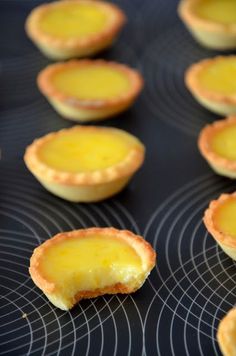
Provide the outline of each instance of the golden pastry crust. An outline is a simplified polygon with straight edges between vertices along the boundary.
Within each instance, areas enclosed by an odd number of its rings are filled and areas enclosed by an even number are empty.
[[[211,66],[215,62],[223,61],[227,58],[235,58],[236,61],[236,55],[226,56],[219,56],[212,58],[205,59],[193,64],[186,70],[185,75],[185,83],[187,87],[197,101],[208,109],[216,113],[225,115],[229,115],[236,114],[236,93],[232,95],[221,94],[221,93],[210,90],[202,86],[199,80],[199,75],[202,70]]]
[[[102,200],[111,196],[119,192],[127,183],[132,176],[141,166],[144,160],[145,153],[145,149],[143,145],[138,139],[122,130],[114,128],[89,126],[75,126],[69,129],[65,129],[51,133],[41,138],[37,139],[27,148],[24,156],[24,160],[28,168],[45,187],[53,193],[65,199],[73,201],[89,202]],[[55,136],[60,135],[67,131],[76,131],[81,130],[85,132],[94,131],[100,132],[105,131],[114,134],[122,134],[132,139],[134,143],[126,157],[120,162],[110,167],[100,170],[89,172],[84,172],[74,173],[56,170],[40,160],[38,153],[39,150],[45,142],[52,140]]]
[[[202,155],[208,162],[216,172],[222,175],[232,178],[236,178],[236,160],[230,160],[221,156],[214,151],[211,146],[211,141],[215,134],[220,131],[226,127],[232,126],[236,127],[236,116],[232,116],[223,120],[217,121],[203,128],[200,133],[198,140],[198,146],[200,151]]]
[[[178,6],[178,14],[189,30],[198,42],[204,46],[214,49],[224,50],[236,48],[236,24],[225,24],[210,20],[204,19],[198,16],[195,10],[198,4],[201,0],[181,0]]]
[[[232,308],[220,322],[218,328],[217,335],[217,339],[221,350],[224,356],[236,356],[236,337],[235,339],[236,333],[236,308]]]
[[[236,241],[235,237],[231,236],[230,235],[223,232],[218,228],[217,227],[214,219],[216,211],[218,210],[218,208],[228,200],[233,198],[234,200],[236,197],[236,191],[235,193],[229,194],[223,194],[216,200],[211,201],[209,206],[207,210],[205,212],[203,220],[206,227],[208,231],[213,237],[225,253],[234,260],[236,260]]]
[[[110,45],[123,27],[126,21],[126,17],[123,11],[113,4],[98,0],[97,1],[89,0],[63,0],[41,5],[32,10],[32,11],[27,18],[25,26],[26,33],[45,55],[52,59],[59,60],[67,59],[75,57],[82,57],[94,54]],[[104,29],[94,34],[89,35],[82,38],[72,38],[66,39],[43,32],[39,25],[40,21],[44,15],[49,10],[67,3],[74,4],[90,4],[103,10],[107,14],[108,22]]]
[[[114,237],[123,241],[133,248],[142,261],[142,269],[145,276],[145,280],[138,280],[131,286],[126,283],[117,283],[114,285],[104,287],[93,290],[78,291],[69,303],[71,307],[80,300],[86,298],[93,298],[108,293],[108,294],[125,293],[130,293],[134,292],[141,287],[148,275],[155,265],[156,259],[156,254],[151,245],[140,236],[134,234],[127,230],[118,230],[112,227],[106,228],[96,228],[83,229],[60,233],[56,235],[52,238],[46,241],[34,250],[33,254],[30,260],[30,265],[29,272],[34,282],[50,299],[54,300],[54,296],[57,304],[61,305],[57,299],[60,298],[60,287],[52,281],[47,280],[41,269],[40,262],[44,255],[46,250],[66,240],[73,238],[86,238],[87,236],[96,235],[107,236],[112,238]]]
[[[71,117],[69,112],[68,116],[55,105],[55,109],[66,118],[67,118],[77,121],[91,121],[109,117],[122,111],[131,105],[142,89],[143,87],[143,77],[135,70],[130,68],[125,65],[114,62],[110,62],[103,60],[72,60],[65,63],[59,63],[50,65],[40,72],[37,80],[38,86],[43,95],[45,95],[51,103],[60,103],[76,111],[77,109],[77,117]],[[104,99],[81,99],[64,93],[57,89],[52,82],[52,78],[65,69],[82,67],[86,68],[87,66],[98,67],[104,66],[105,67],[112,68],[122,73],[129,80],[130,86],[128,90],[127,90],[117,97]],[[88,113],[88,117],[84,116],[86,112]]]

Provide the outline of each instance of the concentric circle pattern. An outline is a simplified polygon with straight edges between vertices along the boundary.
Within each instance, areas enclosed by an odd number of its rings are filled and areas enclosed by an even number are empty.
[[[128,22],[113,46],[97,56],[110,60],[118,61],[139,69],[144,74],[145,86],[143,94],[130,110],[99,125],[114,126],[126,130],[140,138],[147,148],[145,163],[126,189],[114,198],[98,204],[75,204],[64,201],[48,193],[26,169],[22,158],[26,147],[36,138],[50,132],[74,125],[59,116],[39,92],[36,85],[36,78],[39,71],[50,63],[27,38],[24,29],[25,18],[32,8],[44,2],[41,0],[0,0],[0,84],[0,304],[0,355],[15,356],[23,355],[96,356],[202,356],[221,355],[216,340],[216,331],[220,319],[236,302],[236,264],[220,250],[203,225],[202,216],[210,200],[225,192],[234,191],[236,187],[234,182],[215,176],[199,155],[196,144],[196,137],[202,126],[217,118],[196,103],[186,89],[184,83],[184,71],[192,62],[216,54],[203,49],[197,45],[181,24],[176,15],[177,0],[154,0],[145,2],[141,0],[114,0],[127,14]],[[127,229],[144,236],[157,250],[157,265],[142,288],[133,295],[113,295],[82,301],[69,312],[63,312],[54,307],[33,283],[28,272],[29,260],[34,248],[47,239],[59,232],[92,226],[113,226],[120,229]]]
[[[154,245],[159,253],[159,267],[156,271],[156,275],[151,283],[155,294],[149,306],[145,322],[146,344],[149,349],[150,339],[155,338],[156,342],[155,354],[160,355],[171,354],[175,355],[181,346],[183,355],[192,355],[193,350],[195,355],[218,355],[219,351],[215,337],[216,331],[219,321],[228,310],[235,305],[236,289],[236,265],[223,252],[207,234],[202,222],[203,212],[206,208],[209,201],[217,197],[221,191],[227,192],[235,189],[235,185],[217,178],[211,175],[204,175],[187,184],[177,191],[155,211],[147,225],[145,234],[146,238],[154,237]],[[159,314],[154,328],[152,316],[156,309]],[[152,335],[148,334],[150,329],[150,322],[152,326]]]

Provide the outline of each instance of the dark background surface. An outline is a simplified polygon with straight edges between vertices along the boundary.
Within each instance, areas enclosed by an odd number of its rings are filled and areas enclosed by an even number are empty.
[[[147,147],[145,164],[125,190],[114,198],[98,204],[72,204],[55,197],[42,188],[25,167],[22,158],[25,148],[35,138],[74,124],[61,118],[49,105],[37,89],[35,81],[38,72],[49,63],[26,37],[24,30],[24,21],[30,9],[42,2],[30,0],[0,0],[0,144],[1,150],[0,173],[0,355],[62,355],[145,356],[220,355],[215,336],[219,320],[235,304],[236,288],[236,270],[234,262],[223,253],[207,233],[202,223],[203,213],[210,200],[223,193],[235,190],[235,182],[214,175],[200,155],[196,144],[199,131],[205,124],[219,118],[197,105],[185,88],[182,75],[188,65],[198,60],[215,54],[204,49],[194,42],[176,16],[176,0],[120,0],[114,1],[123,8],[129,20],[121,35],[112,48],[102,53],[98,57],[119,61],[137,68],[143,73],[146,84],[142,95],[131,109],[115,118],[99,123],[99,125],[114,126],[127,130],[141,139]],[[156,249],[158,256],[157,266],[141,290],[130,296],[107,296],[81,302],[69,312],[63,312],[52,306],[31,280],[28,274],[29,259],[35,246],[58,232],[92,226],[111,226],[128,229],[143,235]]]

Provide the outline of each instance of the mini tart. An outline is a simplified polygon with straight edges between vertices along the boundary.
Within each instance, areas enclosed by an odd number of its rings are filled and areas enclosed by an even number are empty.
[[[185,74],[185,82],[187,87],[198,102],[211,111],[223,115],[231,115],[236,114],[236,83],[233,79],[236,75],[236,55],[231,55],[229,56],[218,56],[214,58],[203,60],[195,64],[191,65]]]
[[[217,338],[221,351],[224,356],[236,356],[236,308],[232,308],[220,322],[218,328],[217,334]]]
[[[123,111],[130,107],[140,92],[143,86],[143,80],[140,74],[136,71],[124,65],[113,62],[109,62],[102,60],[72,60],[66,63],[59,63],[50,65],[40,72],[38,76],[38,86],[43,95],[45,95],[55,110],[65,118],[75,121],[85,122],[99,120],[107,118]]]
[[[214,238],[224,252],[234,260],[236,260],[236,204],[236,192],[231,194],[222,194],[217,201],[216,199],[210,203],[209,208],[205,211],[204,220],[205,225],[208,231]]]
[[[74,126],[74,127],[49,134],[34,141],[26,150],[24,158],[26,164],[28,168],[44,187],[54,194],[69,201],[80,202],[93,202],[102,200],[111,196],[121,191],[142,164],[144,159],[145,149],[143,145],[137,138],[126,132],[115,128],[86,126]]]
[[[178,7],[179,16],[195,39],[202,45],[211,49],[224,50],[232,49],[236,48],[236,4],[235,0],[181,0]]]
[[[55,60],[62,60],[77,57],[82,57],[92,55],[111,45],[113,41],[123,26],[126,20],[124,13],[117,6],[103,1],[81,0],[63,0],[41,5],[37,7],[31,12],[26,21],[26,32],[31,39],[41,51],[44,54],[48,57]]]
[[[232,116],[223,120],[214,122],[214,123],[205,127],[200,133],[198,141],[198,146],[202,155],[208,162],[215,172],[221,175],[226,176],[230,178],[236,179],[236,116]]]
[[[141,287],[155,264],[156,254],[149,243],[144,240],[141,236],[136,235],[129,231],[125,230],[119,230],[112,228],[90,228],[60,233],[45,242],[35,249],[31,258],[29,272],[35,284],[44,292],[47,297],[54,305],[63,310],[67,310],[73,307],[77,301],[87,298],[93,298],[101,295],[121,293],[125,294],[134,292]]]

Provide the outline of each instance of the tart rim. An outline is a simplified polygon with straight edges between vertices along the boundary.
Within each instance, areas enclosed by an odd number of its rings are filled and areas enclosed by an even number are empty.
[[[235,326],[235,331],[236,329],[236,307],[231,308],[226,314],[220,321],[217,332],[217,339],[221,350],[225,352],[227,349],[227,352],[229,355],[232,350],[232,348],[228,346],[228,342],[225,342],[225,335],[229,335],[229,330],[231,322],[233,322]]]
[[[236,198],[236,192],[230,194],[229,193],[225,193],[221,194],[219,198],[210,202],[209,206],[205,211],[203,220],[206,227],[209,233],[213,236],[216,241],[217,242],[226,246],[230,248],[236,248],[236,238],[226,233],[219,231],[220,230],[215,226],[213,216],[219,206],[226,201],[231,198]]]
[[[50,3],[43,4],[36,7],[31,11],[26,20],[25,25],[25,30],[28,36],[37,43],[40,42],[45,43],[49,46],[55,47],[62,50],[67,49],[78,48],[86,48],[89,46],[93,46],[99,43],[107,40],[116,36],[116,35],[123,26],[126,23],[127,19],[123,11],[119,7],[114,4],[108,3],[104,1],[99,0],[95,1],[91,0],[65,0],[61,1],[57,0]],[[63,3],[74,3],[79,3],[90,4],[93,6],[97,6],[105,10],[107,17],[109,21],[106,25],[102,30],[95,34],[87,35],[81,38],[60,38],[60,36],[55,36],[51,34],[46,33],[38,26],[41,18],[48,9],[56,6]]]
[[[93,110],[121,105],[134,99],[141,91],[144,85],[144,81],[141,75],[138,71],[127,66],[113,61],[108,61],[100,59],[95,60],[89,59],[85,59],[77,60],[73,59],[66,62],[62,62],[49,65],[38,74],[37,81],[38,88],[47,98],[61,101],[65,104],[76,108]],[[129,80],[130,86],[127,90],[117,97],[100,99],[84,99],[64,93],[54,86],[50,79],[64,68],[72,68],[78,66],[99,66],[110,67],[123,74]]]
[[[232,35],[236,35],[236,23],[234,24],[225,24],[214,21],[209,19],[205,19],[198,16],[194,10],[194,6],[203,0],[181,0],[178,7],[178,13],[182,20],[187,22],[189,26],[189,27],[193,27],[197,26],[209,31],[215,32],[219,32],[226,34]]]
[[[44,136],[33,141],[26,149],[24,156],[24,160],[26,165],[33,174],[40,177],[45,181],[68,185],[92,186],[110,182],[132,175],[143,163],[145,154],[145,147],[136,137],[123,130],[111,127],[86,126],[76,125],[68,129],[67,128],[54,132],[49,133]],[[54,137],[68,131],[75,131],[83,129],[81,130],[95,131],[100,130],[125,133],[136,140],[134,146],[129,151],[126,157],[121,161],[109,167],[88,172],[80,172],[76,173],[57,170],[43,162],[39,158],[37,153],[39,148],[43,145],[45,141],[49,141]]]
[[[204,69],[211,66],[212,63],[218,61],[223,61],[227,58],[234,58],[236,64],[236,55],[219,55],[212,58],[207,58],[199,61],[190,65],[187,69],[184,77],[185,83],[190,92],[210,101],[219,102],[227,105],[236,105],[236,90],[234,94],[223,94],[215,92],[215,91],[204,88],[200,83],[198,79],[198,74]]]
[[[198,147],[203,157],[207,159],[213,166],[220,167],[230,171],[236,172],[236,160],[231,160],[221,156],[214,151],[211,147],[210,143],[213,136],[223,128],[230,126],[236,126],[236,115],[232,115],[224,119],[216,121],[211,124],[206,125],[200,132],[198,140]]]
[[[135,253],[140,257],[142,266],[142,270],[151,270],[155,266],[156,258],[156,252],[146,240],[139,235],[137,235],[130,231],[126,230],[119,230],[115,228],[111,227],[104,228],[96,227],[90,227],[92,228],[80,229],[66,232],[62,232],[57,234],[51,238],[47,240],[34,249],[33,253],[30,259],[30,264],[29,271],[32,278],[36,282],[35,284],[45,293],[52,293],[57,290],[57,286],[55,282],[49,281],[42,274],[40,268],[40,259],[43,254],[48,247],[52,247],[53,245],[69,238],[83,237],[89,236],[93,234],[104,236],[104,235],[114,237],[121,239],[134,249]],[[79,294],[87,292],[85,291],[80,291]],[[123,285],[123,283],[118,283],[119,285]],[[106,289],[107,287],[103,288]]]

